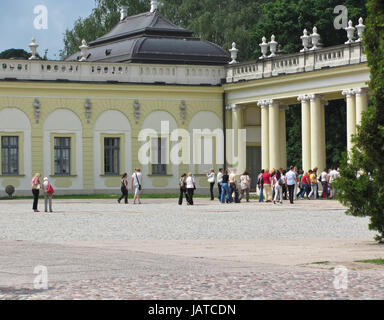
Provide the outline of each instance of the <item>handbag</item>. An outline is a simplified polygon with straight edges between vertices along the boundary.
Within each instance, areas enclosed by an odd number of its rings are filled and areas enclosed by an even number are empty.
[[[142,189],[141,185],[139,181],[136,173],[135,174],[135,175],[137,182],[139,186],[139,191],[143,190]]]
[[[54,190],[51,184],[49,183],[46,189],[46,192],[51,195],[54,193]]]

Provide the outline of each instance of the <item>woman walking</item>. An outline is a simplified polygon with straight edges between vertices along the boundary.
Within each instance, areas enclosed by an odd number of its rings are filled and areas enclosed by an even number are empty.
[[[222,184],[221,203],[232,203],[233,201],[233,199],[231,193],[229,189],[229,179],[228,170],[225,170],[223,176]]]
[[[187,174],[185,173],[183,174],[182,174],[179,181],[180,191],[179,201],[178,204],[181,205],[182,205],[184,196],[184,194],[187,202],[188,204],[187,186],[186,180],[187,176]]]
[[[246,201],[249,202],[250,200],[250,193],[251,179],[247,171],[246,170],[240,178],[240,185],[241,187],[240,202],[243,198],[245,192],[246,194]]]
[[[315,200],[317,200],[318,194],[318,184],[317,175],[315,169],[314,170],[309,172],[311,173],[310,175],[311,191],[308,196],[308,199],[310,199],[313,193],[314,199]]]
[[[121,193],[122,193],[121,197],[117,200],[119,204],[121,201],[124,197],[125,201],[125,204],[128,204],[128,174],[126,173],[125,172],[121,178]]]
[[[215,183],[215,173],[214,169],[211,169],[209,174],[208,172],[207,175],[208,181],[210,184],[210,189],[211,201],[215,200],[214,199],[214,195],[213,190]]]
[[[54,191],[52,186],[47,177],[46,177],[42,180],[44,181],[43,184],[44,200],[44,204],[45,212],[48,212],[48,203],[49,205],[49,212],[51,213],[53,212],[52,207],[52,199]]]
[[[34,198],[33,203],[33,208],[34,212],[40,212],[38,209],[38,205],[39,193],[41,188],[40,179],[41,176],[40,173],[36,173],[31,182],[33,198]]]
[[[232,170],[231,174],[229,176],[229,188],[231,196],[233,197],[234,194],[235,198],[235,200],[234,198],[235,203],[239,203],[239,190],[237,181],[236,176],[235,170]]]
[[[191,172],[187,174],[189,175],[188,176],[186,180],[187,196],[188,196],[187,199],[188,205],[193,205],[193,199],[194,191],[196,188],[195,182]]]

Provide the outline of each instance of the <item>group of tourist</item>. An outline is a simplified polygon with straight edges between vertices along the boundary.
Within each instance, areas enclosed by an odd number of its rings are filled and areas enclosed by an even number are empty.
[[[52,204],[52,199],[54,192],[53,186],[52,185],[46,176],[43,180],[43,185],[40,181],[41,175],[40,173],[36,173],[33,178],[31,182],[33,198],[33,212],[40,212],[38,209],[38,203],[40,192],[42,189],[44,197],[44,204],[45,212],[48,212],[49,207],[49,212],[53,213]],[[134,203],[135,205],[137,200],[141,205],[140,196],[142,189],[142,176],[140,168],[136,168],[134,173],[132,174],[130,183],[132,191],[134,189]],[[125,204],[128,204],[128,189],[129,185],[128,180],[128,174],[124,173],[121,178],[121,197],[117,200],[120,204],[124,197]]]
[[[48,206],[49,208],[49,212],[53,213],[52,204],[52,198],[54,191],[54,190],[48,178],[46,176],[43,180],[43,184],[42,185],[40,181],[41,175],[40,173],[36,173],[31,181],[33,198],[33,211],[36,212],[40,212],[38,209],[38,203],[40,192],[41,189],[43,191],[45,208],[45,212],[48,212]]]
[[[280,168],[279,170],[273,169],[270,172],[269,169],[261,170],[257,178],[257,187],[259,195],[259,202],[264,202],[283,203],[283,200],[288,200],[293,204],[295,200],[307,198],[308,199],[333,199],[336,195],[336,190],[334,182],[340,177],[339,171],[334,168],[332,170],[324,169],[320,174],[317,167],[305,173],[303,170],[299,171],[296,167],[292,166],[287,170]],[[218,188],[218,198],[221,203],[240,203],[245,196],[247,202],[249,203],[251,187],[251,178],[246,170],[239,178],[238,182],[235,170],[229,171],[230,170],[219,169],[217,176],[212,168],[207,175],[208,182],[210,185],[210,194],[211,200],[214,200],[214,186],[217,181]],[[186,194],[187,202],[189,193],[188,188],[181,184],[180,187],[180,197],[179,204],[182,205],[183,194]],[[319,182],[323,188],[320,196],[319,194]],[[189,187],[196,189],[195,185]],[[193,179],[190,172],[191,179]],[[180,178],[183,179],[184,175]]]
[[[142,189],[142,175],[141,170],[140,168],[136,168],[134,173],[132,174],[130,182],[131,189],[135,191],[134,194],[134,203],[135,205],[137,200],[140,205],[141,203],[140,196]],[[125,204],[128,204],[128,174],[124,173],[121,178],[121,197],[117,200],[120,204],[122,200],[124,197]]]
[[[324,169],[320,174],[317,167],[312,170],[308,170],[308,172],[298,171],[296,167],[291,166],[288,172],[281,168],[278,170],[272,169],[270,173],[268,169],[262,170],[258,176],[257,181],[257,186],[259,190],[259,202],[263,202],[265,197],[266,202],[282,203],[283,199],[287,201],[287,192],[289,196],[290,203],[294,203],[294,200],[307,198],[308,200],[313,199],[334,199],[337,191],[335,187],[335,182],[340,176],[340,172],[334,168],[332,170]],[[319,194],[319,182],[323,188],[320,196]]]
[[[334,169],[330,170],[324,169],[320,174],[317,167],[305,173],[303,170],[299,171],[292,165],[288,171],[282,169],[276,170],[262,169],[257,178],[257,188],[259,191],[259,202],[265,202],[281,203],[289,197],[289,201],[293,204],[296,199],[330,199],[335,198],[337,190],[334,183],[340,176],[339,170]],[[217,181],[218,189],[218,198],[221,203],[240,203],[245,196],[246,201],[250,202],[251,182],[250,174],[246,171],[237,179],[235,170],[230,170],[220,168],[216,176],[215,170],[211,169],[206,175],[210,188],[210,200],[215,200],[214,187]],[[32,180],[33,208],[34,212],[39,212],[38,207],[38,200],[41,189],[44,195],[45,212],[53,212],[52,207],[52,198],[54,191],[49,179],[45,177],[42,185],[40,181],[41,174],[36,173]],[[178,205],[182,205],[184,196],[188,205],[194,205],[193,199],[196,188],[195,180],[191,172],[181,175],[179,182],[180,192]],[[130,179],[130,186],[134,193],[134,204],[138,203],[141,204],[140,197],[142,189],[142,174],[140,169],[136,168]],[[125,204],[128,204],[128,191],[129,187],[128,174],[124,173],[121,178],[121,197],[117,200],[119,204],[124,199]],[[323,188],[320,196],[319,194],[319,182]]]

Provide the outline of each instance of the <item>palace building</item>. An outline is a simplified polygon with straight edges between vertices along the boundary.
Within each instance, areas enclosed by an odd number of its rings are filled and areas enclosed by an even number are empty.
[[[316,28],[303,42],[303,51],[296,54],[276,55],[276,40],[260,43],[264,55],[256,61],[238,63],[236,59],[237,51],[235,45],[228,51],[215,44],[194,37],[192,32],[178,27],[163,16],[157,8],[157,1],[152,1],[150,11],[129,18],[125,9],[121,10],[121,20],[110,32],[88,44],[83,42],[79,52],[62,61],[46,61],[35,59],[37,45],[33,40],[31,46],[32,56],[30,60],[0,60],[0,196],[5,196],[5,186],[15,186],[17,195],[30,194],[32,176],[36,172],[49,177],[58,194],[112,193],[119,190],[121,173],[131,173],[137,166],[143,171],[143,187],[147,193],[174,192],[178,189],[178,176],[184,172],[194,172],[199,190],[209,188],[205,174],[210,168],[231,167],[239,172],[247,169],[254,174],[262,168],[286,167],[286,126],[285,111],[292,104],[302,103],[303,169],[325,166],[325,124],[324,105],[328,100],[346,98],[348,137],[355,133],[363,111],[367,109],[369,70],[360,39],[363,28],[362,19],[357,27],[359,39],[348,36],[347,43],[327,48],[319,48]],[[173,149],[182,139],[172,134],[178,130],[189,133],[190,140],[188,160],[176,164],[169,161]],[[148,146],[149,163],[142,164],[139,154],[144,145]],[[213,156],[209,161],[199,161],[206,158],[204,146],[211,148]],[[218,130],[234,129],[234,135],[218,134]],[[246,129],[246,135],[241,135],[239,129]],[[141,136],[143,131],[151,132],[146,137]]]

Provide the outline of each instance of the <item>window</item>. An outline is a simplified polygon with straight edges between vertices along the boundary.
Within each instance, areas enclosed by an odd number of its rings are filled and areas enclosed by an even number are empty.
[[[15,136],[3,136],[1,139],[1,145],[2,175],[19,175],[19,137]]]
[[[70,172],[71,166],[70,167],[71,151],[71,138],[69,137],[55,137],[54,140],[54,169],[55,175],[61,175],[63,176],[70,175],[71,170]]]
[[[120,138],[104,138],[104,174],[107,175],[120,175]]]
[[[167,138],[155,137],[157,138],[152,138],[151,143],[151,147],[152,169],[152,174],[155,175],[166,175],[167,173],[167,142]]]

